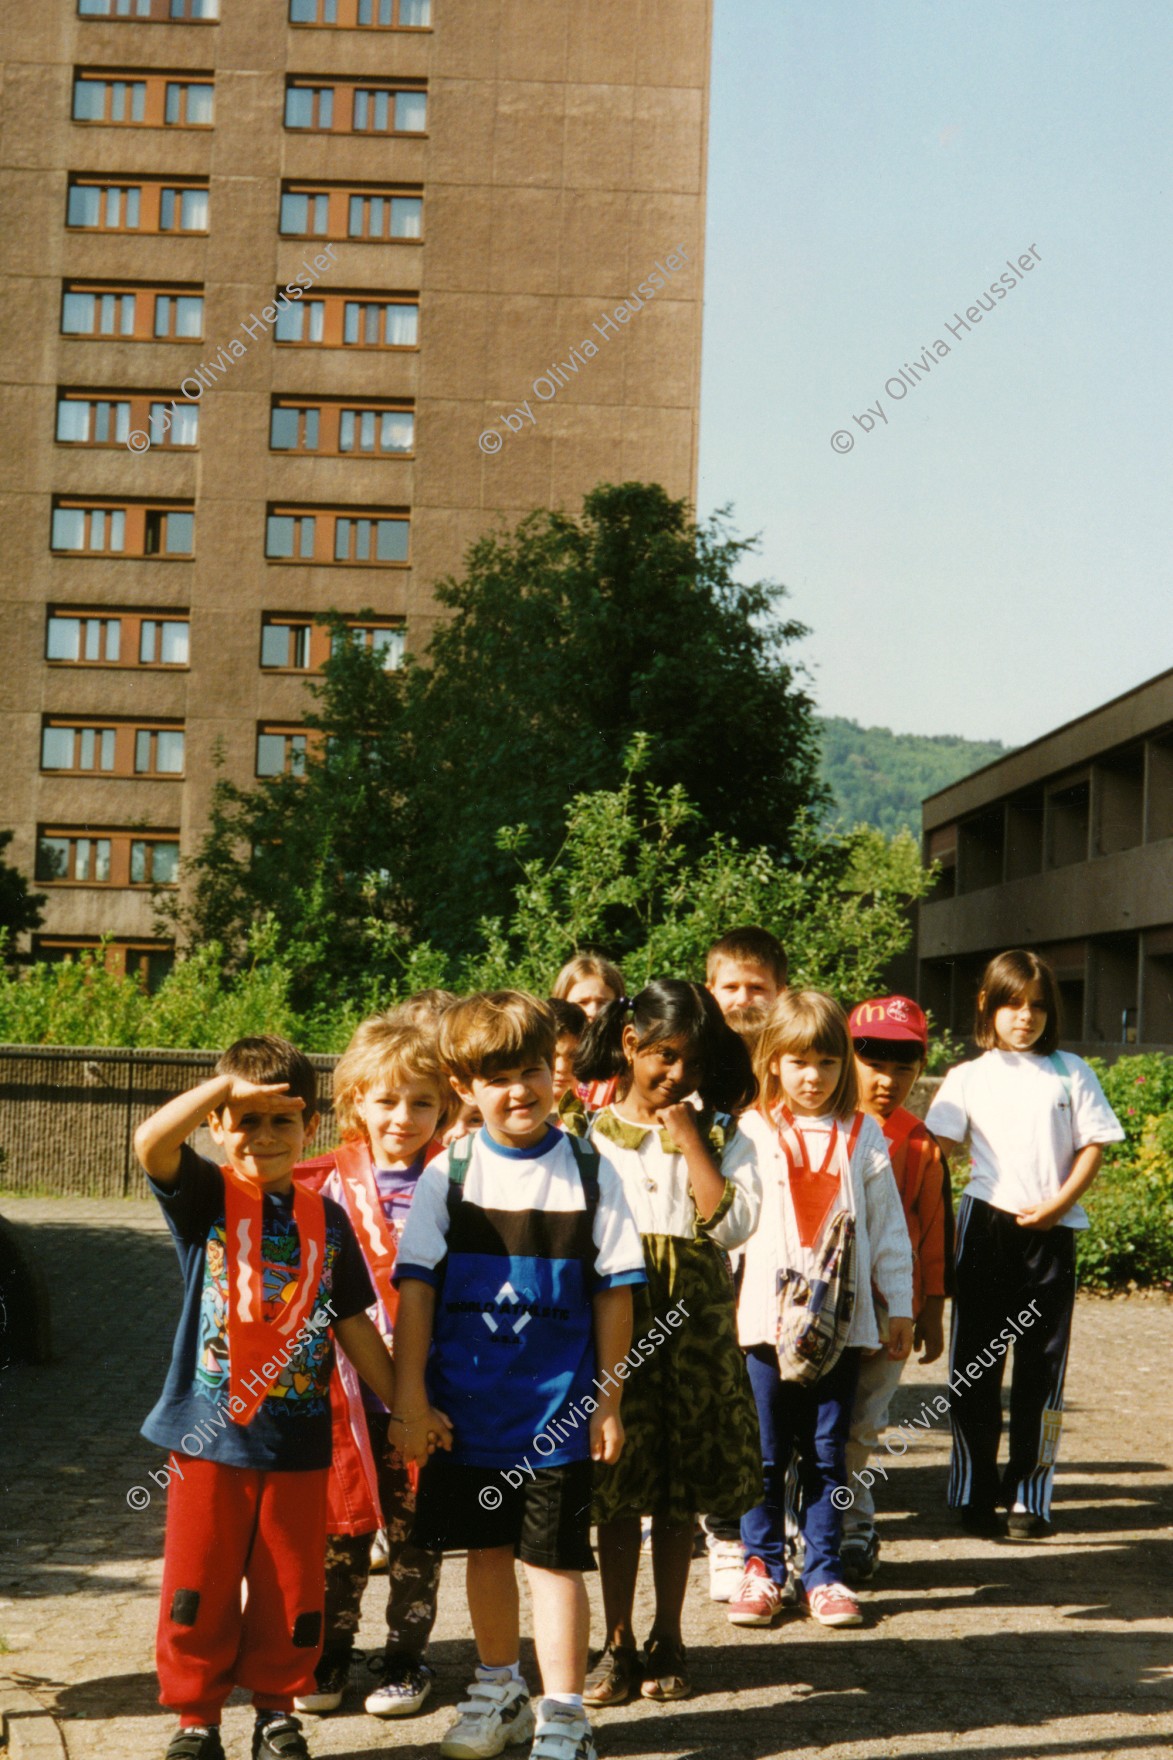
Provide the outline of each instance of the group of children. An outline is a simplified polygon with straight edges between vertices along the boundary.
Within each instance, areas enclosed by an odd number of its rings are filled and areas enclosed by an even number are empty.
[[[1058,988],[1046,962],[1018,949],[991,961],[977,999],[978,1058],[949,1072],[923,1124],[904,1106],[928,1053],[925,1015],[908,997],[872,998],[846,1015],[829,995],[788,989],[784,949],[766,930],[727,934],[709,952],[705,985],[657,978],[629,998],[617,967],[580,954],[559,975],[548,1003],[520,991],[424,995],[360,1026],[334,1073],[338,1149],[307,1161],[318,1114],[314,1066],[278,1037],[242,1039],[219,1059],[216,1074],[145,1121],[135,1144],[179,1250],[186,1292],[166,1385],[143,1433],[169,1450],[167,1524],[157,1652],[162,1702],[181,1714],[166,1760],[222,1760],[219,1715],[233,1685],[250,1690],[256,1711],[251,1760],[301,1760],[309,1752],[296,1710],[325,1714],[341,1705],[375,1544],[389,1574],[385,1650],[365,1708],[381,1718],[419,1711],[433,1686],[426,1658],[444,1552],[465,1552],[467,1601],[479,1665],[440,1748],[451,1760],[479,1760],[531,1739],[533,1760],[594,1760],[589,1707],[686,1697],[692,1688],[680,1624],[700,1518],[709,1554],[710,1592],[735,1626],[766,1626],[799,1605],[827,1627],[861,1623],[856,1587],[872,1579],[879,1551],[867,1466],[910,1351],[928,1364],[944,1352],[944,1300],[953,1294],[950,1501],[969,1533],[1030,1540],[1047,1535],[1074,1290],[1073,1235],[1104,1144],[1123,1135],[1090,1068],[1058,1047]],[[526,1567],[542,1696],[535,1707],[521,1673],[517,1558]],[[650,1547],[655,1613],[641,1649],[632,1618],[643,1547]],[[595,1569],[595,1527],[605,1632],[592,1668],[584,1572]],[[965,1146],[973,1162],[954,1233],[946,1154]],[[1013,1345],[1009,1464],[998,1474],[1002,1370]],[[206,1119],[223,1165],[198,1156],[186,1139]]]

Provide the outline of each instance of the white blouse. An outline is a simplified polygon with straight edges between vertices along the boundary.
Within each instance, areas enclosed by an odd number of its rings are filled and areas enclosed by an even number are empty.
[[[631,1122],[608,1106],[591,1127],[591,1140],[603,1160],[616,1170],[641,1235],[667,1235],[690,1240],[696,1238],[697,1211],[683,1154],[664,1148],[665,1131]],[[706,1233],[716,1246],[730,1251],[746,1240],[758,1225],[762,1199],[757,1149],[753,1140],[731,1122],[725,1125],[727,1136],[719,1167],[726,1182],[727,1205]]]

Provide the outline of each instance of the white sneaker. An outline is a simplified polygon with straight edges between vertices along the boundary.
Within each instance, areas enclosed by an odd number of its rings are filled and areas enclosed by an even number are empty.
[[[592,1727],[584,1712],[553,1700],[544,1698],[539,1702],[535,1737],[530,1753],[530,1760],[597,1760]]]
[[[709,1562],[709,1598],[715,1602],[728,1602],[738,1592],[745,1570],[745,1559],[744,1550],[740,1541],[721,1540],[710,1536],[707,1543]]]
[[[364,1707],[368,1714],[380,1717],[408,1716],[420,1710],[430,1694],[434,1680],[433,1672],[426,1663],[401,1658],[393,1661],[385,1670],[383,1681],[365,1698]]]
[[[369,1568],[371,1574],[384,1573],[389,1569],[388,1537],[386,1528],[381,1528],[376,1531],[372,1540],[370,1553]]]
[[[479,1672],[469,1688],[467,1698],[457,1706],[458,1717],[442,1738],[439,1751],[450,1760],[486,1760],[501,1753],[506,1746],[529,1740],[534,1730],[534,1717],[526,1683],[488,1670],[484,1676]]]

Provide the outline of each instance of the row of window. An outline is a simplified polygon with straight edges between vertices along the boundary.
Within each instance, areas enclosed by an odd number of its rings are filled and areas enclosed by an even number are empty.
[[[410,523],[406,513],[390,509],[297,507],[273,507],[266,516],[265,558],[276,561],[293,561],[317,564],[388,566],[408,564]],[[51,520],[51,550],[64,555],[151,557],[163,559],[190,559],[194,553],[194,504],[122,503],[55,496]]]
[[[50,609],[47,617],[45,659],[54,665],[161,668],[183,668],[189,664],[189,617],[186,612],[64,606]],[[317,672],[341,639],[356,642],[382,656],[385,670],[394,670],[403,663],[404,631],[402,622],[350,620],[347,637],[334,636],[326,625],[315,622],[310,614],[274,612],[261,615],[260,666],[265,670]]]
[[[74,281],[63,284],[61,333],[68,337],[187,342],[204,338],[204,294],[191,287]],[[416,348],[419,342],[419,300],[392,295],[358,296],[336,293],[287,303],[279,309],[273,333],[278,344],[321,347]]]
[[[46,717],[41,728],[41,769],[44,773],[89,777],[101,776],[164,780],[182,779],[185,768],[185,732],[182,722],[144,724]],[[303,774],[310,735],[297,725],[260,723],[256,732],[255,773],[258,778]],[[77,880],[84,876],[67,868],[52,878]],[[97,861],[97,853],[86,847],[85,859]]]
[[[122,177],[72,174],[68,184],[66,226],[74,231],[153,234],[205,234],[210,228],[210,192],[207,178]],[[392,186],[348,186],[286,181],[282,184],[278,230],[283,237],[361,242],[414,242],[423,239],[423,196],[418,187],[399,190]]]
[[[414,451],[414,412],[411,405],[381,400],[333,400],[286,397],[272,399],[269,439],[270,450],[322,456],[408,457]],[[147,433],[152,447],[176,450],[198,447],[200,406],[194,402],[166,399],[155,393],[89,393],[66,391],[58,395],[55,436],[59,444],[80,448],[113,448],[126,445],[131,433]]]
[[[167,943],[100,939],[96,936],[80,937],[34,936],[32,946],[34,959],[48,963],[72,963],[86,956],[101,953],[106,969],[113,973],[136,977],[150,992],[156,990],[174,965],[174,948]]]
[[[215,123],[215,79],[211,71],[194,74],[187,70],[154,72],[106,67],[75,70],[71,111],[72,121],[93,125],[156,128],[209,129]],[[287,80],[284,108],[284,127],[296,131],[397,135],[423,135],[427,124],[427,91],[424,83],[383,82],[304,76]]]
[[[87,828],[43,828],[38,832],[35,873],[37,883],[120,887],[135,886],[169,886],[177,883],[179,866],[179,830],[145,833]]]
[[[288,0],[288,20],[293,25],[331,28],[428,29],[432,21],[432,0]],[[77,0],[77,14],[83,18],[152,22],[183,22],[216,23],[220,17],[220,0]]]

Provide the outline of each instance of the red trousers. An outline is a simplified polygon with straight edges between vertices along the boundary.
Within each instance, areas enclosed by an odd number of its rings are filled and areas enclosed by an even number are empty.
[[[219,1723],[221,1708],[235,1685],[251,1690],[256,1708],[291,1711],[293,1698],[310,1683],[322,1644],[327,1471],[262,1471],[171,1455],[163,1578],[157,1644],[160,1703],[180,1712],[182,1723]]]

